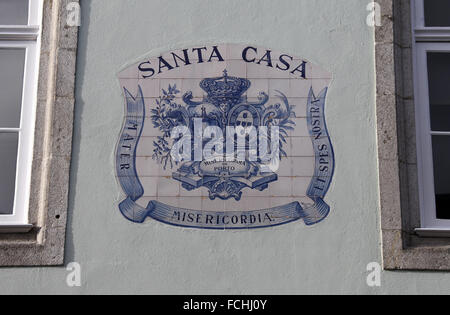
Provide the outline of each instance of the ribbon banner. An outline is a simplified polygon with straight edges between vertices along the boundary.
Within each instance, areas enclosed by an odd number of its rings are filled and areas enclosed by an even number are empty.
[[[150,218],[171,225],[192,228],[217,229],[240,229],[263,228],[285,224],[302,219],[306,225],[312,225],[320,222],[328,216],[330,208],[323,199],[328,191],[334,171],[334,156],[333,149],[326,126],[324,109],[327,92],[327,88],[323,89],[316,98],[312,88],[309,92],[307,106],[307,122],[315,156],[315,163],[314,174],[306,194],[313,203],[309,204],[294,202],[281,206],[255,211],[206,211],[187,209],[171,206],[156,200],[151,200],[145,208],[136,202],[144,196],[144,189],[137,174],[136,159],[137,148],[144,128],[145,118],[145,102],[141,86],[139,86],[137,95],[133,96],[125,87],[124,91],[126,102],[127,114],[118,146],[116,156],[116,170],[118,179],[123,190],[127,197],[120,203],[119,208],[124,217],[132,222],[141,223]],[[208,166],[202,164],[202,172],[208,172]],[[180,174],[174,173],[174,178],[178,177],[183,178]]]

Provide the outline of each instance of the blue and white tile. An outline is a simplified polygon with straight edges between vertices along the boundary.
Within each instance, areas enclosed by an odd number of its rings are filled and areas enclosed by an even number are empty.
[[[314,175],[315,159],[314,157],[293,157],[291,158],[293,165],[293,169],[291,175],[292,176],[306,176],[311,177]]]
[[[139,179],[143,188],[144,188],[144,197],[150,197],[154,198],[157,197],[157,190],[159,178],[155,176],[156,177],[145,177],[143,176],[139,178]]]

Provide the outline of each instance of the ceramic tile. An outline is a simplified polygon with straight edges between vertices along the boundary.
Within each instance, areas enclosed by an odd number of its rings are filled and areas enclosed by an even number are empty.
[[[311,182],[311,178],[309,177],[294,177],[292,178],[293,184],[292,183],[293,186],[292,193],[294,197],[303,197],[307,196],[307,191],[309,187]]]
[[[310,137],[294,137],[289,139],[292,144],[292,156],[297,157],[313,157],[314,155],[313,145]]]
[[[160,96],[160,80],[158,79],[142,79],[137,83],[141,86],[143,94],[145,98],[156,98]]]
[[[291,174],[293,176],[313,176],[314,172],[315,160],[315,158],[311,157],[293,157],[291,158],[293,165],[293,170]]]
[[[141,184],[144,188],[144,197],[150,197],[154,198],[157,197],[158,177],[140,177],[140,180]]]
[[[160,177],[158,178],[158,182],[157,193],[158,197],[176,197],[180,196],[180,185],[181,184],[176,181],[172,180],[172,178],[168,177]]]

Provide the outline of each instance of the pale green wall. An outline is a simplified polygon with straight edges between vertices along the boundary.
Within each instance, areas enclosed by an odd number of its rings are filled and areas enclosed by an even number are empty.
[[[69,289],[65,283],[66,272],[64,268],[17,268],[0,270],[0,293],[138,293],[241,294],[339,293],[450,293],[450,273],[383,272],[381,288],[369,288],[366,284],[366,264],[381,260],[376,152],[374,77],[374,30],[366,25],[366,0],[83,0],[77,72],[76,111],[66,261],[76,261],[82,265],[83,287]],[[159,52],[191,45],[215,43],[246,43],[269,47],[303,57],[331,71],[334,76],[327,102],[327,118],[336,153],[337,170],[327,199],[333,211],[324,223],[308,228],[301,222],[265,230],[229,231],[185,230],[150,221],[143,225],[131,224],[122,217],[117,208],[121,194],[114,176],[114,150],[123,119],[123,104],[115,74],[125,64],[150,51]]]

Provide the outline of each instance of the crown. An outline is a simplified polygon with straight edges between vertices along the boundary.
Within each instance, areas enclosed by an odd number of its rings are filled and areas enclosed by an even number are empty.
[[[249,80],[242,78],[232,77],[228,76],[227,70],[224,70],[224,76],[216,78],[211,78],[205,79],[201,81],[200,86],[207,94],[210,101],[215,104],[226,103],[237,103],[241,98],[244,93],[250,88],[251,84]]]

